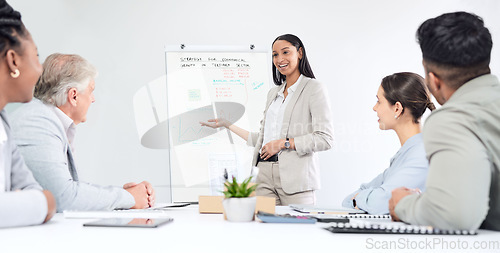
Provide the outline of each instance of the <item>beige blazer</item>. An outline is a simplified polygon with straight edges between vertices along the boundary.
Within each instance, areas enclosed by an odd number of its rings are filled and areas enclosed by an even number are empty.
[[[279,139],[289,138],[293,138],[295,143],[296,150],[290,150],[285,149],[278,153],[279,167],[281,182],[284,191],[289,194],[311,190],[316,190],[320,188],[319,164],[317,152],[327,150],[332,147],[333,139],[333,130],[330,106],[326,87],[315,79],[304,77],[297,87],[293,95],[284,112],[283,123]],[[275,98],[282,86],[277,86],[269,91],[267,98],[266,107],[264,113],[264,118],[261,122],[260,132],[250,133],[247,144],[255,147],[252,165],[256,167],[258,160],[259,152],[262,146],[264,133],[265,120],[265,116],[270,105]]]

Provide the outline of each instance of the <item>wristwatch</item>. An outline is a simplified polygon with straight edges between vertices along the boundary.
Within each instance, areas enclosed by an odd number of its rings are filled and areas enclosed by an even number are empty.
[[[286,138],[286,140],[284,144],[285,148],[285,149],[289,149],[290,147],[290,145],[289,138]]]

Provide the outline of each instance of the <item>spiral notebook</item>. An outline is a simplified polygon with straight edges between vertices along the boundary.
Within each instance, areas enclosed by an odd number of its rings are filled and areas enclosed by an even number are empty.
[[[338,217],[352,219],[389,219],[390,221],[391,217],[390,215],[380,215],[362,214],[350,214],[348,215],[335,215]]]
[[[365,214],[366,212],[362,210],[349,208],[340,207],[322,206],[308,205],[296,204],[292,204],[288,206],[294,210],[298,212],[309,214],[329,214],[344,215],[361,214]]]
[[[408,234],[431,235],[477,235],[477,230],[444,230],[436,228],[429,226],[424,226],[410,225],[399,223],[383,223],[379,224],[365,223],[331,223],[330,222],[331,226],[324,228],[333,233],[349,233],[372,234]]]
[[[352,215],[332,214],[305,214],[309,217],[310,217],[314,218],[320,222],[334,222],[341,219],[347,222],[352,221],[358,220],[365,221],[388,221],[390,222],[392,220],[390,215],[378,215],[360,214]]]

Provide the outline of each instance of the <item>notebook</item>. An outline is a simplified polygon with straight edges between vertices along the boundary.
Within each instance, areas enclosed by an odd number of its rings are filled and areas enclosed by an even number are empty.
[[[349,214],[345,215],[333,214],[306,214],[310,217],[312,217],[318,220],[318,221],[323,220],[330,220],[335,221],[335,219],[342,219],[347,220],[347,222],[350,220],[364,220],[368,221],[372,220],[381,221],[391,221],[392,219],[390,215],[381,215],[359,214],[355,214],[353,215]]]
[[[331,207],[321,206],[307,205],[297,204],[293,204],[288,206],[294,210],[302,213],[313,214],[331,214],[344,215],[361,214],[365,214],[366,212],[362,210],[349,208],[339,207]]]
[[[444,230],[428,226],[408,225],[400,222],[386,223],[376,223],[366,222],[362,223],[358,222],[352,222],[348,223],[329,223],[332,225],[323,229],[325,229],[333,233],[349,233],[372,234],[408,234],[431,235],[477,235],[477,231],[473,230]]]

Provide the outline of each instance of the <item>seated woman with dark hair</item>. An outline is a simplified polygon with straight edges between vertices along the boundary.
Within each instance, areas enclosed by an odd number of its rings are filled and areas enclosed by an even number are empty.
[[[379,118],[379,129],[384,130],[393,129],[398,136],[401,144],[399,151],[392,157],[389,168],[368,183],[362,184],[360,188],[345,198],[343,202],[343,207],[357,208],[372,214],[389,214],[388,203],[393,189],[403,186],[410,188],[424,189],[428,166],[421,133],[420,120],[426,109],[435,110],[434,104],[430,100],[430,95],[422,77],[417,74],[404,72],[388,76],[383,79],[377,93],[377,102],[373,108]]]
[[[3,109],[9,103],[19,102],[24,103],[29,102],[33,97],[33,89],[42,71],[42,67],[39,62],[37,48],[29,32],[22,22],[20,13],[16,11],[4,0],[0,0],[0,57],[0,188],[0,228],[21,226],[36,225],[50,220],[56,211],[56,203],[51,192],[43,189],[35,180],[31,172],[27,167],[15,144],[11,133],[12,129],[6,113]]]

